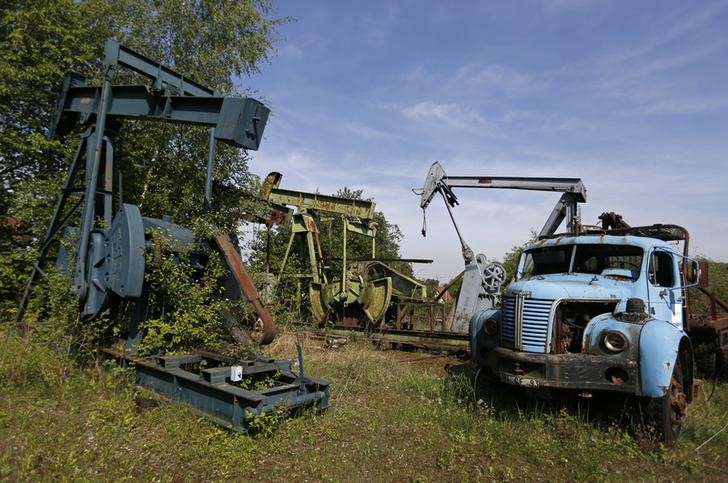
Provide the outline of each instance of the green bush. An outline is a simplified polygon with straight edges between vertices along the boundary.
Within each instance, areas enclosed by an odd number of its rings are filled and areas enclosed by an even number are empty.
[[[144,280],[150,293],[149,304],[155,309],[155,315],[142,324],[146,332],[139,350],[144,353],[177,353],[204,346],[213,346],[225,339],[226,331],[219,314],[232,304],[220,297],[223,290],[220,281],[227,271],[220,257],[216,252],[212,252],[202,272],[189,262],[189,256],[196,247],[173,247],[171,242],[161,237],[157,237],[161,244],[160,249],[147,253],[147,267]]]

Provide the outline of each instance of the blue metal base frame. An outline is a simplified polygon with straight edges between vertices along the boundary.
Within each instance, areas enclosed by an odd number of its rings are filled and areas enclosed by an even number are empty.
[[[251,422],[255,417],[282,409],[294,413],[311,406],[321,412],[328,407],[330,382],[296,375],[291,370],[292,361],[260,358],[249,360],[238,360],[211,352],[201,352],[172,356],[140,357],[114,349],[103,349],[106,354],[115,358],[122,367],[130,367],[135,370],[137,383],[175,401],[186,403],[205,416],[220,425],[238,432],[247,433]],[[233,370],[242,374],[242,382],[233,382],[230,376]]]

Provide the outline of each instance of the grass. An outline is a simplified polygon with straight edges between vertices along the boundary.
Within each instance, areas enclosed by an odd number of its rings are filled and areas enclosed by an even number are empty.
[[[728,385],[709,384],[693,405],[681,439],[675,448],[662,448],[645,436],[630,421],[619,397],[605,405],[594,399],[584,402],[530,400],[504,386],[494,385],[465,362],[455,358],[420,358],[418,354],[374,350],[364,341],[354,341],[335,351],[318,347],[313,339],[305,342],[307,373],[333,380],[331,408],[323,414],[310,413],[296,419],[274,422],[257,436],[244,436],[222,430],[187,408],[172,404],[148,404],[150,395],[133,387],[124,373],[111,373],[99,368],[80,369],[46,349],[13,337],[0,336],[0,479],[12,481],[35,480],[160,480],[335,481],[550,480],[722,480],[728,459],[728,429],[695,452],[695,448],[720,431],[728,421]],[[285,333],[268,350],[276,357],[295,357],[294,335]]]

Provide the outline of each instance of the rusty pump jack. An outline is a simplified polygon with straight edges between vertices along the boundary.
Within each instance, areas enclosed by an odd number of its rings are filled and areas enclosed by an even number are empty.
[[[282,174],[275,172],[268,174],[262,188],[260,197],[274,206],[292,206],[297,210],[292,219],[292,231],[276,282],[281,280],[294,243],[298,242],[308,266],[310,280],[308,292],[311,311],[314,321],[318,324],[329,324],[336,328],[360,329],[373,328],[384,329],[397,311],[397,324],[405,316],[401,307],[405,304],[426,303],[426,287],[415,280],[397,271],[376,258],[375,240],[377,227],[374,221],[375,205],[373,201],[352,199],[280,188]],[[320,231],[314,214],[320,212],[333,213],[343,216],[343,252],[341,257],[342,271],[330,280],[325,268],[325,259],[320,240]],[[353,233],[368,237],[372,242],[371,258],[351,260],[347,258],[347,233]],[[430,260],[414,260],[426,263]]]
[[[17,323],[22,322],[31,290],[41,274],[52,244],[61,236],[67,240],[77,240],[73,256],[61,245],[55,265],[69,275],[84,320],[95,319],[107,309],[118,309],[124,302],[133,304],[125,350],[106,349],[107,353],[117,357],[123,365],[134,365],[138,382],[172,398],[188,403],[215,421],[239,431],[246,431],[251,418],[272,411],[279,406],[294,408],[312,404],[323,410],[328,404],[328,382],[306,378],[300,369],[298,376],[291,371],[292,362],[260,358],[239,360],[208,352],[172,356],[140,357],[132,354],[143,335],[142,323],[152,314],[145,280],[145,251],[154,249],[154,233],[160,233],[172,240],[176,246],[190,246],[197,242],[204,247],[187,255],[194,266],[205,266],[212,250],[219,251],[233,274],[223,285],[233,287],[229,298],[245,298],[254,306],[263,329],[260,344],[270,343],[275,335],[275,324],[246,271],[238,250],[225,234],[210,240],[197,241],[192,231],[169,220],[143,217],[138,206],[122,202],[120,171],[114,157],[115,135],[124,119],[199,125],[210,128],[210,136],[205,189],[205,208],[210,207],[215,145],[218,140],[243,149],[258,149],[270,110],[256,99],[215,96],[214,91],[109,39],[105,46],[103,85],[87,86],[84,76],[69,74],[64,80],[50,129],[50,136],[67,134],[80,127],[85,129],[62,190],[19,309]],[[151,80],[151,85],[112,85],[114,74],[121,67]],[[246,391],[242,382],[246,377],[250,380],[274,379],[275,387],[262,391]],[[70,226],[80,209],[80,226]],[[84,173],[83,188],[77,187],[80,172]]]
[[[448,176],[437,161],[430,168],[420,194],[420,206],[425,216],[425,211],[437,192],[442,196],[460,242],[465,266],[461,291],[457,302],[453,324],[454,330],[467,333],[470,320],[473,314],[499,305],[499,291],[506,275],[502,265],[496,262],[487,262],[486,256],[482,254],[475,255],[462,236],[452,212],[452,207],[458,204],[457,196],[453,193],[453,188],[471,188],[512,189],[538,191],[559,192],[563,193],[540,232],[539,237],[553,235],[566,218],[568,232],[578,234],[581,230],[579,203],[586,202],[586,189],[580,178],[466,176]],[[426,236],[426,224],[423,224],[422,235]]]

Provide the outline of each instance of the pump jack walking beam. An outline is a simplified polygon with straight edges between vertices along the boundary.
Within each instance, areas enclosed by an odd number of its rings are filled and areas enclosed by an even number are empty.
[[[457,198],[451,188],[478,188],[511,189],[558,192],[563,193],[538,236],[546,236],[554,234],[563,220],[566,218],[568,230],[576,234],[580,229],[579,208],[578,203],[586,202],[586,189],[581,179],[577,178],[525,177],[458,176],[448,176],[440,164],[436,162],[431,167],[422,190],[420,206],[425,210],[437,192],[441,193],[449,208],[458,204]]]

